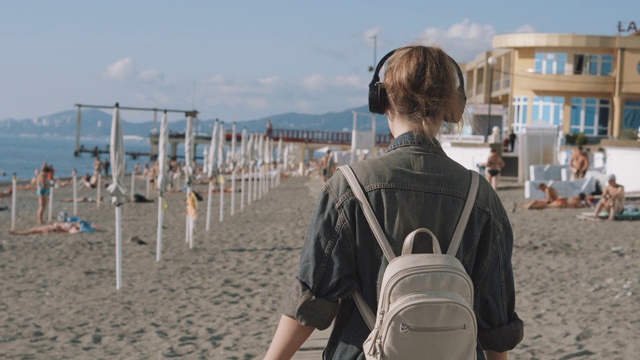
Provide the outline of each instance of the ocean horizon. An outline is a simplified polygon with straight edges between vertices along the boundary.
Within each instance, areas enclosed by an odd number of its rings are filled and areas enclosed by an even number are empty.
[[[34,170],[41,168],[45,161],[55,168],[55,178],[69,178],[72,174],[72,170],[76,169],[78,176],[93,172],[93,155],[89,153],[82,153],[79,157],[74,157],[75,143],[75,137],[29,135],[11,136],[3,134],[0,137],[0,183],[10,183],[15,172],[20,182],[30,180],[34,175]],[[140,137],[126,137],[125,142],[125,151],[148,153],[151,147],[147,139]],[[109,138],[82,138],[81,143],[85,149],[93,149],[97,146],[102,151],[108,150]],[[131,171],[136,164],[144,165],[149,162],[149,156],[141,156],[134,159],[128,155],[126,159],[127,173]],[[184,146],[178,146],[178,154],[183,155]],[[109,154],[100,154],[101,159],[108,158]]]

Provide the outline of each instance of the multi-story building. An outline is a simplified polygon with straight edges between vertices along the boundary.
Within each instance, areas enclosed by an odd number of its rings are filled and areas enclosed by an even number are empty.
[[[541,121],[559,126],[565,134],[584,133],[593,142],[603,138],[618,139],[638,131],[640,127],[640,37],[637,33],[630,36],[599,36],[568,34],[546,34],[537,33],[498,35],[493,38],[493,50],[479,55],[472,61],[462,65],[466,80],[468,103],[474,113],[473,133],[486,135],[490,127],[499,126],[505,133],[512,128],[517,134],[523,125]]]

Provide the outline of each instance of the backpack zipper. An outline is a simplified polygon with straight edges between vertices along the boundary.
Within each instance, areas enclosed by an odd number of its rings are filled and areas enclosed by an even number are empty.
[[[457,325],[446,326],[436,327],[430,327],[428,326],[424,327],[401,323],[400,328],[400,333],[421,332],[444,332],[451,331],[464,330],[467,328],[467,324],[465,323]]]

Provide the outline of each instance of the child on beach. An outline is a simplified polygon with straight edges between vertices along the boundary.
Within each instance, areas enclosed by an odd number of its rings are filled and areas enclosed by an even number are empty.
[[[37,223],[42,225],[43,221],[43,215],[45,210],[48,203],[48,199],[50,192],[50,183],[49,177],[51,170],[47,164],[45,163],[42,168],[41,172],[38,174],[36,183],[37,187],[36,194],[37,192],[38,198]]]
[[[436,138],[444,121],[457,124],[462,120],[466,100],[462,73],[457,64],[441,48],[417,45],[402,47],[384,56],[378,65],[370,86],[369,106],[372,112],[386,115],[394,140],[385,154],[351,165],[396,255],[400,253],[405,236],[417,228],[423,227],[434,231],[446,252],[469,192],[470,172],[448,157]],[[293,282],[283,297],[282,316],[265,359],[290,359],[315,329],[333,328],[323,355],[324,359],[364,359],[363,343],[370,332],[353,299],[354,291],[360,291],[370,308],[377,309],[379,277],[389,265],[376,242],[360,206],[342,172],[338,171],[329,179],[317,201],[302,251],[301,265]],[[476,355],[478,359],[507,359],[507,352],[515,347],[523,338],[523,324],[515,312],[515,291],[511,260],[513,233],[500,198],[485,180],[480,179],[480,188],[457,255],[471,278],[475,289],[474,310],[478,326]],[[388,58],[383,84],[379,82],[378,74]]]

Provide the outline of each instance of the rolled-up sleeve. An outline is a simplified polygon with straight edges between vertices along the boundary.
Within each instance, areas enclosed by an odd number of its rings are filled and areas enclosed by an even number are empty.
[[[487,259],[486,271],[483,275],[481,283],[476,289],[476,315],[478,323],[478,339],[483,349],[501,352],[511,350],[522,340],[524,333],[524,324],[515,311],[515,294],[514,279],[511,260],[512,255],[513,235],[509,221],[505,214],[502,219],[502,231],[493,230],[489,236],[497,240],[491,243],[490,255]]]
[[[340,300],[350,296],[357,288],[357,277],[354,262],[354,250],[352,238],[343,212],[335,207],[336,200],[331,188],[328,184],[317,201],[310,223],[302,251],[300,266],[297,277],[284,294],[282,305],[282,314],[298,320],[301,324],[321,329],[325,329],[330,325],[337,313]]]

